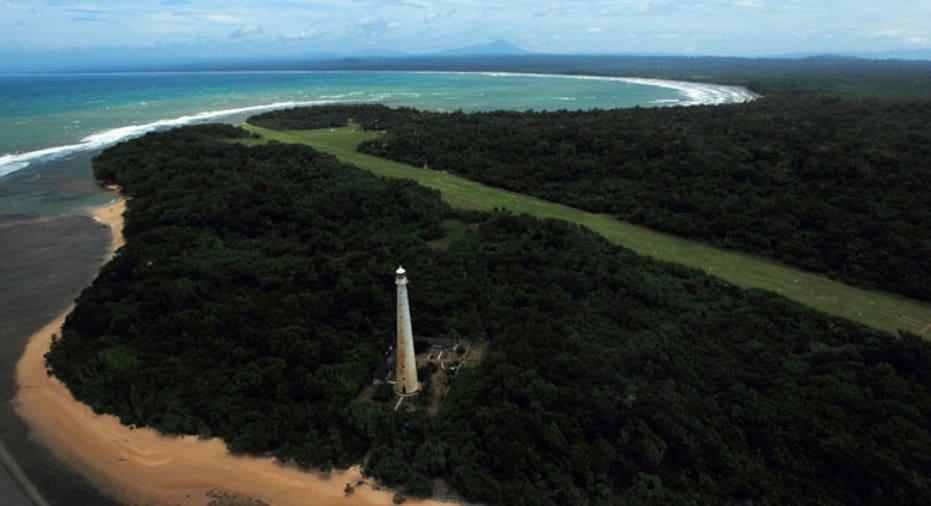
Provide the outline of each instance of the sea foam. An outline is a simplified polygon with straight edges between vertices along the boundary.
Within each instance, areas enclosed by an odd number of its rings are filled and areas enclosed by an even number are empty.
[[[347,101],[358,101],[359,91],[343,94],[331,95],[308,101],[290,101],[222,110],[210,111],[142,124],[120,127],[89,135],[77,143],[26,152],[0,155],[0,177],[27,167],[33,162],[58,159],[74,153],[104,148],[125,140],[143,135],[148,132],[200,122],[238,114],[291,107],[317,105]],[[680,81],[623,77],[530,73],[493,72],[419,71],[411,73],[429,74],[482,75],[492,77],[528,77],[621,82],[666,88],[676,90],[682,95],[682,99],[653,101],[658,105],[716,105],[751,101],[757,97],[744,87]],[[392,98],[392,93],[381,93],[373,95],[370,100],[380,101]],[[393,94],[407,98],[417,98],[421,94],[401,91]],[[557,97],[563,101],[572,101],[575,97]]]
[[[333,103],[335,100],[314,100],[310,101],[289,101],[231,109],[202,112],[170,119],[165,119],[139,125],[131,125],[112,129],[92,134],[83,138],[79,143],[53,147],[24,153],[7,154],[0,156],[0,177],[25,168],[34,162],[58,159],[77,152],[100,149],[116,144],[122,141],[143,135],[149,132],[206,121],[237,114],[292,107],[318,105]]]
[[[751,101],[757,98],[755,94],[744,87],[718,84],[630,77],[556,74],[532,73],[500,72],[478,72],[477,74],[493,77],[528,77],[620,82],[644,85],[676,90],[682,94],[685,99],[669,105],[720,105],[732,103],[741,103]],[[424,71],[421,73],[452,73],[465,75],[471,73],[465,72]]]

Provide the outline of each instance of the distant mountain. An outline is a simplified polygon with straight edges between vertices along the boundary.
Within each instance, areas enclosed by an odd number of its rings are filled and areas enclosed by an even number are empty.
[[[873,53],[861,53],[858,55],[865,58],[878,59],[891,59],[914,60],[931,60],[931,48],[927,48],[923,49],[911,49],[891,50]]]
[[[775,56],[773,58],[806,59],[852,59],[885,60],[895,59],[898,60],[931,60],[931,48],[927,49],[911,49],[889,50],[873,52],[853,52],[831,53],[794,53]]]
[[[406,52],[386,49],[371,48],[347,55],[343,55],[341,56],[356,57],[374,57],[393,58],[410,56],[411,54]]]
[[[469,46],[460,48],[444,50],[436,54],[443,55],[511,55],[528,54],[528,52],[503,40],[499,39],[487,44]]]

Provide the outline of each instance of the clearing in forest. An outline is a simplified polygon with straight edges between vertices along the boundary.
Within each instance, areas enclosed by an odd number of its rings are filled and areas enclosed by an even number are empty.
[[[541,218],[555,218],[582,225],[602,235],[611,242],[623,246],[643,255],[692,267],[745,288],[758,288],[776,293],[824,312],[894,333],[901,329],[918,334],[925,331],[924,337],[931,338],[931,304],[884,292],[856,288],[815,273],[807,272],[751,255],[727,250],[652,230],[618,220],[608,215],[588,212],[525,195],[489,186],[439,170],[419,168],[356,152],[356,146],[361,142],[376,138],[380,133],[359,131],[355,126],[315,130],[276,131],[245,124],[243,128],[260,135],[263,139],[237,140],[246,144],[264,143],[270,140],[307,145],[380,176],[410,179],[428,187],[439,190],[449,204],[457,208],[486,210],[500,208]]]

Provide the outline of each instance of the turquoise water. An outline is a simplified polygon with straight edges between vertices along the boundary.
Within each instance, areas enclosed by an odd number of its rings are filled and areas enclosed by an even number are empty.
[[[610,78],[528,75],[495,73],[331,72],[169,72],[161,73],[41,74],[9,74],[0,76],[0,214],[62,215],[81,207],[101,203],[106,196],[93,187],[88,162],[90,155],[105,147],[152,130],[205,121],[239,121],[256,112],[278,107],[327,103],[368,102],[438,111],[461,110],[467,111],[500,109],[523,110],[581,109],[723,103],[750,99],[745,90],[714,85]]]

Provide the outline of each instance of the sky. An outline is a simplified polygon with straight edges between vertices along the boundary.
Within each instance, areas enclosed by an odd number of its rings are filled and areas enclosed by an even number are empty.
[[[375,50],[427,53],[503,39],[533,53],[636,53],[741,56],[760,56],[802,53],[848,53],[931,48],[931,0],[707,0],[685,1],[661,0],[558,1],[500,0],[246,0],[0,0],[0,55],[82,51],[86,54],[156,54],[165,57],[239,57],[357,52]]]

